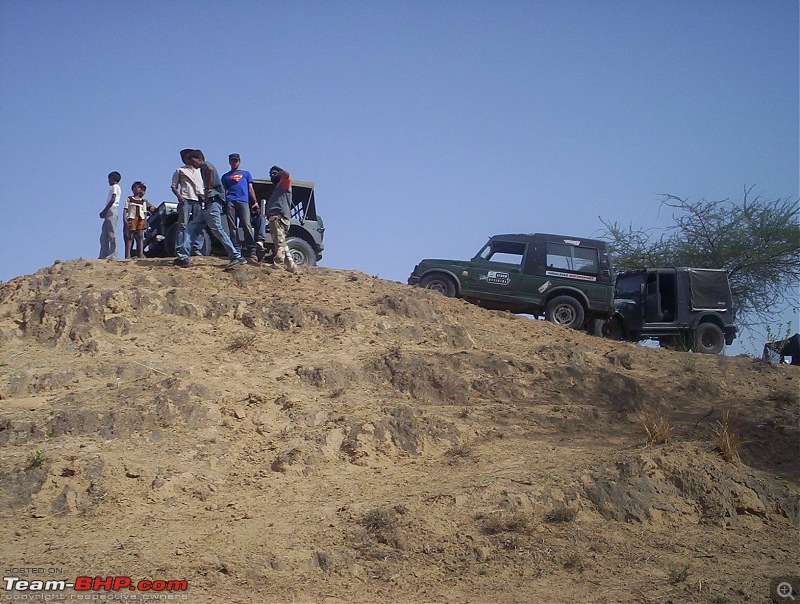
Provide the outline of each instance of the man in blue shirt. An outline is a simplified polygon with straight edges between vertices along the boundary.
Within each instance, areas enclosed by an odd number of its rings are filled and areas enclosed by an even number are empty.
[[[237,220],[244,233],[245,254],[255,259],[256,255],[256,238],[251,219],[251,211],[253,216],[258,215],[259,209],[254,190],[252,177],[249,172],[240,169],[240,157],[238,153],[233,153],[228,156],[231,170],[222,176],[222,183],[225,190],[226,210],[231,238],[235,246],[241,251],[241,243],[238,237]]]

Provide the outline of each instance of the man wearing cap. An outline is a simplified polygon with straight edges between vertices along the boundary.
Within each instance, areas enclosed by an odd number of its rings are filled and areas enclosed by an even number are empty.
[[[241,251],[241,243],[238,236],[237,219],[244,232],[244,242],[248,255],[252,258],[256,258],[256,240],[251,219],[251,211],[255,217],[259,210],[253,186],[253,179],[249,172],[240,169],[240,157],[238,153],[233,153],[228,156],[231,170],[223,175],[221,181],[225,190],[226,210],[231,239],[235,246]]]

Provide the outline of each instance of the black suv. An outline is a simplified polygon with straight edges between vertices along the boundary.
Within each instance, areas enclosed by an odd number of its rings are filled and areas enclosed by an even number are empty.
[[[322,219],[316,212],[314,186],[312,182],[293,181],[291,217],[287,243],[296,264],[302,266],[312,266],[322,259],[324,227]],[[177,237],[177,202],[163,202],[150,217],[144,241],[145,254],[150,257],[175,256]],[[268,179],[254,179],[253,183],[255,194],[260,201],[262,216],[266,203],[275,185]],[[221,244],[206,227],[202,248],[202,255],[227,255]],[[267,250],[265,255],[269,256],[273,253],[271,236],[267,228],[266,237]],[[239,229],[239,241],[243,241],[243,231]],[[227,229],[227,221],[223,220],[223,224]]]
[[[615,314],[603,325],[603,335],[613,339],[635,341],[650,339],[657,340],[662,347],[712,354],[720,354],[725,344],[732,344],[737,331],[734,321],[734,313],[727,273],[722,270],[676,267],[672,268],[649,268],[623,273],[617,277],[615,291]]]
[[[614,312],[614,273],[605,242],[575,237],[545,234],[508,234],[493,236],[470,261],[424,259],[416,266],[407,283],[438,291],[449,297],[461,297],[482,307],[540,316],[543,314],[548,321],[578,329],[587,328],[594,332],[598,325]]]

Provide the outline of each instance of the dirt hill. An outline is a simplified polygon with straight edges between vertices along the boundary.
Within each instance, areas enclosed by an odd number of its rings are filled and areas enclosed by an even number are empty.
[[[771,578],[798,573],[800,372],[796,367],[762,365],[758,360],[687,354],[604,340],[542,322],[500,313],[354,271],[311,268],[296,276],[248,265],[226,274],[219,259],[195,259],[185,271],[159,260],[63,262],[0,286],[0,472],[4,576],[31,567],[45,569],[46,579],[123,575],[134,579],[187,580],[189,602],[716,602],[768,602]],[[644,423],[662,419],[671,442],[649,442]],[[726,423],[739,453],[726,460],[717,446]]]

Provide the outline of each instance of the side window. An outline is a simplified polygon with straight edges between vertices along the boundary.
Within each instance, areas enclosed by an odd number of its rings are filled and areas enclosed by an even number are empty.
[[[586,248],[578,247],[566,244],[552,243],[547,242],[547,268],[552,269],[557,269],[594,274],[598,274],[599,270],[599,259],[597,250],[593,248]]]
[[[483,249],[480,255],[483,259],[489,262],[494,263],[510,264],[518,266],[522,265],[523,260],[526,248],[526,244],[517,242],[493,241]]]
[[[634,275],[634,276],[616,279],[615,297],[620,298],[633,299],[635,300],[641,293],[641,286],[644,281],[643,275]]]

